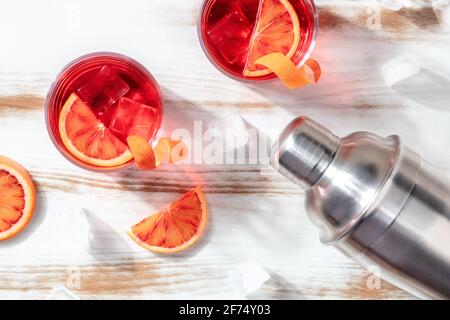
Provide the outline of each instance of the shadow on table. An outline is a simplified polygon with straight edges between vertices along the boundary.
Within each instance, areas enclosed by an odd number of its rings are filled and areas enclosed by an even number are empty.
[[[392,87],[393,90],[399,93],[404,97],[412,100],[424,106],[430,107],[439,110],[450,111],[450,80],[447,78],[431,70],[423,68],[418,74],[400,82]]]
[[[155,194],[168,193],[173,193],[178,195],[168,197],[167,203],[174,201],[187,192],[198,186],[208,187],[203,175],[202,165],[198,164],[193,164],[193,156],[189,155],[191,159],[190,163],[164,166],[151,171],[140,171],[136,168],[131,168],[121,172],[110,174],[123,189],[141,195],[145,201],[151,201]],[[165,107],[162,126],[159,133],[158,137],[170,137],[174,131],[183,132],[190,135],[190,140],[187,144],[193,145],[194,139],[203,139],[203,133],[207,128],[207,124],[215,118],[205,111],[197,105],[177,95],[166,88],[162,88],[163,94],[165,98]],[[155,254],[169,259],[186,258],[192,257],[199,253],[209,241],[214,227],[214,223],[213,210],[209,210],[209,221],[203,237],[193,246],[180,253],[174,254]],[[196,137],[195,129],[200,124],[200,137]]]
[[[296,286],[289,282],[281,276],[273,272],[269,272],[271,278],[257,291],[247,296],[248,299],[253,300],[305,300],[306,298],[303,292],[296,287]]]

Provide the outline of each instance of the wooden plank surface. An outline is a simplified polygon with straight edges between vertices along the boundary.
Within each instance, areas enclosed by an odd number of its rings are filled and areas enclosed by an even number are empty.
[[[240,298],[231,278],[242,261],[258,261],[273,277],[258,294],[260,298],[305,298],[408,299],[412,296],[382,281],[380,288],[370,289],[371,275],[332,248],[320,244],[318,233],[305,215],[302,191],[272,171],[265,165],[180,165],[145,174],[132,169],[110,175],[90,173],[68,163],[54,148],[48,136],[44,121],[44,102],[46,93],[55,75],[70,60],[88,52],[101,51],[117,51],[135,58],[152,72],[162,87],[166,103],[164,132],[168,133],[181,126],[192,130],[194,121],[202,120],[204,125],[228,115],[239,114],[261,133],[272,139],[296,115],[308,115],[342,136],[357,130],[368,130],[382,135],[399,134],[408,145],[446,172],[450,171],[449,126],[450,33],[442,24],[441,11],[428,7],[403,8],[397,11],[378,7],[375,1],[317,1],[320,21],[319,35],[313,56],[322,63],[324,75],[320,84],[295,91],[288,91],[275,82],[259,85],[248,85],[226,78],[207,61],[197,40],[196,20],[199,1],[130,0],[125,7],[122,1],[33,1],[3,1],[0,5],[0,20],[2,47],[0,51],[0,153],[16,159],[30,170],[38,186],[39,206],[31,226],[17,238],[0,244],[0,299],[21,298],[45,299],[54,285],[65,284],[83,299],[124,298]],[[147,253],[128,239],[125,232],[128,227],[198,183],[204,185],[211,212],[211,223],[206,237],[198,247],[182,256],[168,257]],[[420,80],[389,89],[382,80],[381,67],[388,61],[402,54],[414,55],[424,68]],[[88,210],[89,221],[81,219],[80,211],[83,207]],[[374,28],[373,17],[380,20],[380,28]]]

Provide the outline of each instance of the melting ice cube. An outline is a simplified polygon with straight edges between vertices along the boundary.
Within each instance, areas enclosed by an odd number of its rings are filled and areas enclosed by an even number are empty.
[[[383,65],[382,70],[382,76],[387,86],[390,87],[402,81],[412,77],[418,74],[422,68],[415,58],[411,56],[407,55],[403,55],[396,58],[390,61]]]
[[[385,8],[392,10],[397,11],[401,9],[403,5],[400,1],[394,0],[377,0],[380,5]]]
[[[133,88],[127,93],[126,97],[130,99],[140,103],[145,104],[147,100],[147,97],[145,96],[140,88],[138,89],[133,89]]]
[[[397,11],[403,8],[421,8],[427,6],[429,6],[429,0],[378,0],[379,3],[385,8]],[[434,1],[442,1],[440,0],[431,0]]]
[[[265,283],[270,279],[270,275],[267,272],[259,263],[253,261],[245,262],[238,266],[237,270],[233,277],[233,280],[238,293],[244,296],[247,296],[255,292]]]
[[[80,297],[79,297],[72,292],[63,285],[56,285],[51,291],[47,297],[47,300],[81,300]]]
[[[232,115],[224,118],[220,120],[215,121],[210,124],[210,128],[216,130],[224,138],[225,146],[224,151],[229,152],[240,148],[246,145],[249,139],[248,130],[243,118],[239,115]]]
[[[140,103],[141,106],[134,120],[133,124],[128,133],[128,135],[134,135],[144,137],[147,139],[150,139],[153,132],[156,121],[157,114],[156,110],[152,107]]]
[[[449,6],[444,9],[443,8],[442,18],[443,24],[448,28],[446,29],[450,29],[450,4]]]
[[[433,8],[436,14],[439,21],[443,27],[449,30],[450,30],[450,1],[448,0],[433,0],[432,3]]]
[[[110,122],[110,130],[124,140],[130,135],[138,135],[150,139],[155,124],[157,113],[154,108],[127,98],[120,98],[116,111]]]
[[[244,65],[252,32],[252,26],[248,21],[244,13],[240,10],[235,10],[224,17],[213,25],[207,32],[211,42],[214,44],[219,53],[220,53],[227,63],[238,65]]]
[[[57,230],[59,229],[58,233],[61,238],[57,245],[61,245],[65,250],[69,249],[73,252],[77,252],[84,249],[88,246],[88,242],[87,235],[89,230],[89,226],[85,216],[78,208],[74,208],[74,209],[66,211],[65,210],[61,212],[55,216],[56,220],[55,222],[58,226]],[[63,232],[63,234],[59,234],[59,232]]]
[[[130,90],[130,88],[126,82],[122,80],[115,70],[106,64],[100,70],[97,75],[80,88],[77,91],[78,95],[86,102],[100,115],[103,113]]]
[[[115,133],[122,136],[126,137],[128,132],[131,127],[136,116],[140,108],[140,104],[135,102],[132,100],[125,98],[121,98],[119,102],[115,113],[111,119],[110,125],[110,129]]]

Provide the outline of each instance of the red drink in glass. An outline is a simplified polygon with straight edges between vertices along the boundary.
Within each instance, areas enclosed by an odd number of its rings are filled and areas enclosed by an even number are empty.
[[[93,53],[81,57],[68,64],[56,78],[47,96],[45,110],[47,129],[52,140],[57,149],[71,162],[85,169],[96,171],[111,171],[126,167],[134,161],[132,161],[111,167],[105,167],[89,164],[79,159],[67,149],[61,138],[59,127],[59,120],[61,111],[68,98],[74,93],[80,96],[91,108],[102,123],[107,127],[122,141],[126,144],[126,136],[120,134],[120,130],[114,131],[115,127],[120,128],[119,123],[128,123],[125,117],[140,110],[130,109],[140,104],[152,107],[154,115],[150,123],[144,126],[149,131],[142,134],[149,138],[150,143],[154,140],[161,125],[163,109],[163,99],[158,84],[151,74],[141,64],[126,56],[115,53]],[[130,106],[129,112],[125,113],[117,108],[127,108]]]
[[[256,77],[247,77],[243,74],[248,54],[251,37],[255,27],[260,0],[204,0],[201,7],[198,25],[199,40],[205,53],[213,65],[219,70],[230,77],[239,80],[260,81],[274,78],[276,76],[272,73],[267,75]],[[300,40],[294,54],[291,59],[298,65],[302,65],[309,57],[314,45],[317,32],[317,15],[315,6],[313,0],[288,0],[298,15],[300,26]]]

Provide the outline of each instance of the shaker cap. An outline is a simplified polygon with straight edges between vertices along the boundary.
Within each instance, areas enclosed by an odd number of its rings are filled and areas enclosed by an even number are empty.
[[[293,182],[305,188],[312,186],[319,180],[323,173],[332,161],[340,143],[339,138],[316,122],[307,117],[299,117],[295,119],[284,129],[279,138],[272,148],[271,165],[283,175]]]

